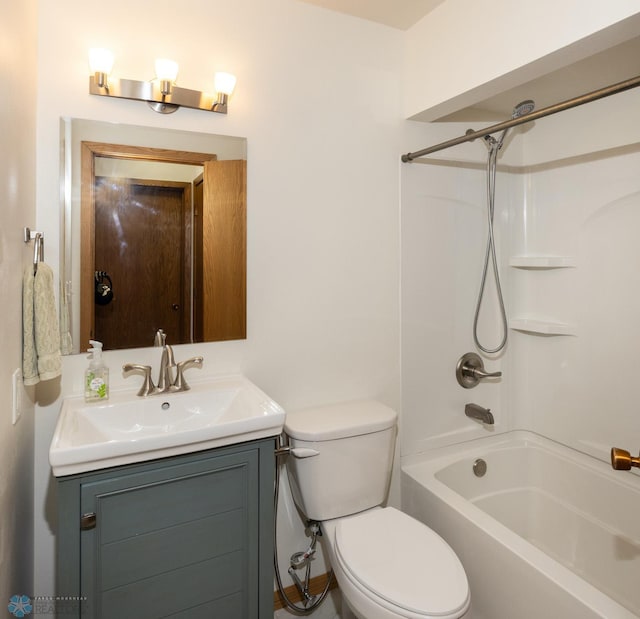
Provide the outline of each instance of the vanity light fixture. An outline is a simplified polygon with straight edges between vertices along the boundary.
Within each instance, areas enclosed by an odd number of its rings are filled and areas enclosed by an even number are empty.
[[[109,50],[92,48],[89,52],[89,61],[92,74],[90,78],[89,89],[90,94],[144,101],[156,112],[165,114],[172,113],[182,107],[227,114],[228,97],[232,94],[236,81],[236,77],[228,73],[216,73],[214,79],[215,95],[180,87],[175,84],[178,71],[178,63],[168,59],[157,59],[155,65],[156,78],[151,81],[142,81],[110,77],[114,56]]]

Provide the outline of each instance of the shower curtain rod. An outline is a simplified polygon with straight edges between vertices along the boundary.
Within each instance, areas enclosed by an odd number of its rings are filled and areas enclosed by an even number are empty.
[[[411,152],[401,156],[402,162],[410,162],[417,158],[466,142],[479,138],[526,123],[575,107],[640,86],[640,76],[638,76],[615,84],[532,112],[523,116],[499,123],[480,130],[474,131],[470,129],[464,135],[415,152]]]

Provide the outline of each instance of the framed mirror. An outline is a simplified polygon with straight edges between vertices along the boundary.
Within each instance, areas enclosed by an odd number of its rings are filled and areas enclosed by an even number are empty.
[[[91,338],[100,340],[106,350],[151,346],[156,330],[162,328],[167,334],[167,341],[173,344],[246,338],[246,138],[231,137],[72,119],[62,119],[64,224],[61,294],[62,353],[85,351]]]

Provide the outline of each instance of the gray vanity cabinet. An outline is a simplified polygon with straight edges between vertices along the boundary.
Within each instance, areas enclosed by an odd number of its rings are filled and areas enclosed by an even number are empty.
[[[274,440],[268,439],[212,450],[59,478],[58,499],[59,504],[57,586],[61,607],[56,616],[109,619],[174,618],[264,619],[273,617],[273,576],[272,563]],[[74,604],[64,598],[80,598]]]

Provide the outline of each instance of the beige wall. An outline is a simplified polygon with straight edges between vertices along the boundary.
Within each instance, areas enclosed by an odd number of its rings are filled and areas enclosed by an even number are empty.
[[[32,594],[33,474],[33,406],[26,402],[22,416],[16,425],[12,424],[12,401],[11,378],[14,370],[21,367],[21,272],[30,260],[31,246],[27,247],[22,240],[22,228],[27,225],[35,229],[35,125],[36,91],[36,0],[19,2],[0,0],[0,42],[0,80],[3,85],[0,97],[0,133],[3,145],[0,151],[0,282],[2,289],[2,320],[0,324],[0,340],[2,347],[0,358],[0,607],[4,607],[12,594]]]

